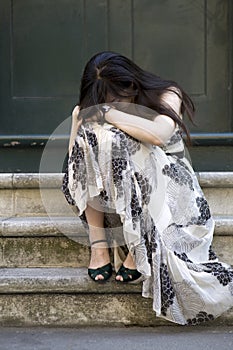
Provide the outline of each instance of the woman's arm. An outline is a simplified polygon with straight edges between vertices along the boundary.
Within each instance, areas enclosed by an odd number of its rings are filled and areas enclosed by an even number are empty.
[[[77,133],[79,128],[82,123],[82,120],[80,120],[78,121],[77,117],[79,113],[79,106],[76,106],[73,111],[72,114],[72,123],[70,136],[69,143],[69,155],[71,155],[71,153],[74,143],[75,137],[76,139]]]
[[[125,113],[116,109],[110,109],[105,115],[106,121],[112,124],[130,135],[135,138],[143,142],[148,143],[159,146],[164,144],[171,136],[175,129],[176,124],[173,119],[165,115],[159,115],[152,121],[133,115]],[[180,111],[181,101],[179,97],[174,93],[169,91],[162,95],[161,99],[165,102],[180,116]]]
[[[115,109],[111,109],[105,116],[106,121],[112,124],[118,128],[125,132],[131,136],[143,142],[155,145],[161,145],[165,143],[167,139],[171,136],[174,131],[175,127],[175,123],[170,117],[163,115],[159,115],[152,121],[133,115],[125,113]]]

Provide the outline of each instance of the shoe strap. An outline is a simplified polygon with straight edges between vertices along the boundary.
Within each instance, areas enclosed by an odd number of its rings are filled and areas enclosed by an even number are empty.
[[[91,245],[91,246],[95,244],[103,242],[107,242],[107,240],[105,239],[100,239],[102,240],[97,240],[90,243]]]

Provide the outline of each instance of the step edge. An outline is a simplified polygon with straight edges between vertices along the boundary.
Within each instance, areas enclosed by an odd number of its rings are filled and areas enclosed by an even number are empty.
[[[84,238],[88,236],[83,225],[79,217],[53,217],[53,218],[40,216],[41,217],[30,217],[26,216],[24,217],[6,217],[0,218],[0,236],[6,237],[16,235],[16,237],[21,236],[34,236],[38,235],[43,236],[61,236],[65,235],[71,238],[80,237]],[[223,232],[233,236],[233,215],[213,215],[215,222],[215,234],[219,235]]]
[[[48,235],[51,236],[60,236],[67,235],[70,237],[86,237],[87,235],[83,225],[79,217],[75,216],[69,217],[52,217],[54,218],[44,216],[32,217],[28,216],[18,217],[12,216],[14,217],[6,217],[0,218],[0,235],[5,236],[12,236],[13,234],[17,234],[17,236],[22,236],[26,234],[28,236],[34,236],[38,234],[44,236]]]
[[[65,173],[0,173],[0,189],[21,189],[26,188],[30,189],[43,188],[60,188],[62,184],[62,179]],[[221,188],[229,187],[233,187],[233,172],[196,172],[196,175],[200,183],[201,187],[223,187]]]
[[[63,294],[68,294],[72,293],[79,294],[99,294],[103,293],[108,294],[129,294],[141,293],[141,284],[136,285],[128,284],[123,284],[115,282],[113,275],[110,280],[105,283],[100,284],[95,282],[90,279],[87,273],[87,268],[48,268],[0,268],[0,294],[30,294],[41,293],[52,294],[56,293]]]

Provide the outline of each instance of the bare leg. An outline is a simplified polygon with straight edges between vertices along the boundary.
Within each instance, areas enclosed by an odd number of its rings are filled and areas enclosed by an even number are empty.
[[[104,213],[101,209],[98,204],[98,200],[99,199],[95,198],[91,205],[87,205],[85,213],[89,228],[90,242],[95,242],[93,241],[105,239],[105,231],[103,226],[104,217]],[[91,247],[91,258],[90,262],[89,267],[95,269],[105,265],[109,263],[110,261],[109,253],[107,243],[103,242],[99,242],[101,243],[97,243]],[[124,267],[131,269],[135,269],[135,264],[131,254],[129,252],[124,262]],[[96,276],[96,280],[101,280],[105,278],[101,274]],[[115,280],[123,281],[122,276],[117,276]]]
[[[98,210],[98,200],[95,200],[92,205],[94,204],[94,207],[87,205],[85,212],[86,218],[88,223],[90,236],[90,241],[91,243],[97,240],[101,240],[106,238],[105,235],[105,231],[103,227],[104,215],[104,211]],[[108,249],[107,242],[101,242],[97,243],[91,247],[91,258],[89,268],[95,269],[105,265],[109,263],[110,261],[109,253]],[[105,278],[101,275],[97,275],[95,280],[101,280]]]

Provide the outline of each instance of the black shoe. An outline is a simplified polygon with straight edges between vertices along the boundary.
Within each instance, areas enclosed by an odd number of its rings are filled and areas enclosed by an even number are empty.
[[[94,269],[88,268],[88,274],[92,280],[93,280],[96,282],[104,282],[108,280],[112,275],[112,267],[111,263],[109,263],[101,267]],[[103,239],[104,240],[98,240],[91,243],[91,246],[97,243],[103,242],[107,242],[107,241]],[[103,277],[103,279],[97,279],[99,280],[94,279],[99,275],[102,275]]]
[[[122,276],[123,280],[124,281],[116,280],[118,282],[123,282],[132,283],[130,282],[136,283],[140,282],[142,278],[142,274],[135,269],[131,269],[124,267],[123,263],[122,265],[118,271],[116,275],[117,276]]]
[[[96,282],[104,282],[108,280],[112,275],[112,267],[111,263],[109,263],[99,268],[95,269],[88,268],[88,274],[91,278],[93,280]],[[101,275],[105,278],[102,279],[97,279],[99,280],[94,279],[99,275]]]

